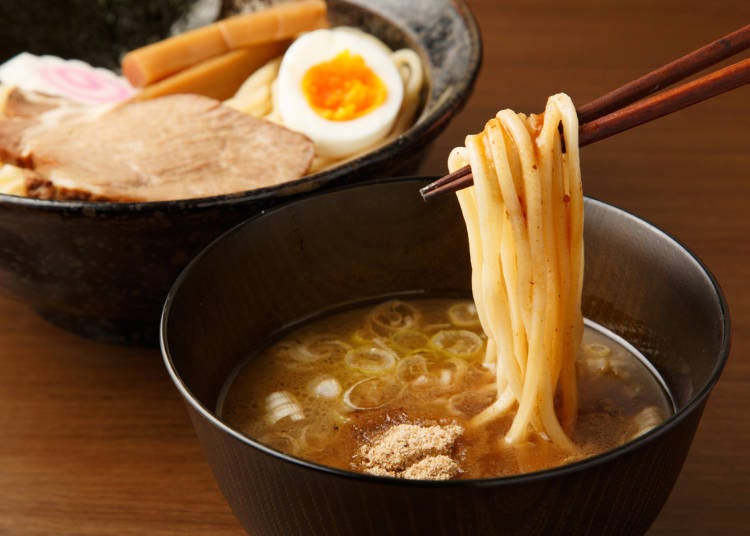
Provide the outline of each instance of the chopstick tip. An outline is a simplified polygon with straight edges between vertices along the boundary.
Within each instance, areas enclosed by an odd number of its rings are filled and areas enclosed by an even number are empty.
[[[434,196],[433,192],[436,187],[434,182],[420,188],[419,192],[424,202],[430,201]]]

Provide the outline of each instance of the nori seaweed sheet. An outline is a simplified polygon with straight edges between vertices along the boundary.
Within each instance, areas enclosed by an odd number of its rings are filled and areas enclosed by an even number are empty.
[[[0,0],[0,63],[20,52],[25,51],[37,54],[50,54],[62,57],[80,59],[96,66],[118,69],[122,54],[137,47],[162,39],[170,34],[170,27],[185,13],[196,0]]]

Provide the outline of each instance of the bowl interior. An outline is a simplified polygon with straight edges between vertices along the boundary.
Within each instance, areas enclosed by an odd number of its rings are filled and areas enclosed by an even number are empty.
[[[417,191],[423,180],[374,183],[309,197],[247,221],[215,242],[184,271],[169,295],[162,322],[162,342],[168,366],[204,412],[212,413],[224,381],[239,362],[289,324],[334,306],[396,293],[415,292],[440,295],[470,292],[470,271],[465,231],[456,200],[450,196],[424,204]],[[700,263],[678,243],[649,224],[611,206],[587,198],[585,232],[586,262],[583,303],[584,315],[626,338],[654,364],[673,394],[678,410],[683,410],[703,396],[717,378],[728,350],[728,319],[719,289]]]

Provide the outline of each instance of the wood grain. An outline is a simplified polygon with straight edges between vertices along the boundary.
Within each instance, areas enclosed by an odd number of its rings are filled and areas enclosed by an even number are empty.
[[[750,46],[750,25],[746,25],[672,61],[587,103],[577,107],[577,113],[580,124],[589,122],[610,112],[614,111],[697,73],[746,49]]]
[[[63,332],[45,323],[26,307],[0,295],[0,534],[150,535],[185,534],[237,535],[242,533],[211,477],[177,393],[162,367],[158,352],[100,345]],[[650,532],[654,535],[750,534],[750,360],[750,291],[750,220],[747,206],[750,195],[750,92],[739,90],[604,141],[582,151],[585,193],[625,208],[659,225],[695,251],[716,275],[727,296],[733,318],[734,334],[732,357],[712,397],[684,469],[669,502]],[[585,102],[750,20],[750,4],[740,0],[717,3],[672,0],[620,2],[529,0],[473,0],[471,4],[484,33],[485,65],[470,103],[435,144],[421,170],[426,174],[443,175],[448,151],[503,106],[529,112],[542,110],[547,94],[565,90],[577,102]]]

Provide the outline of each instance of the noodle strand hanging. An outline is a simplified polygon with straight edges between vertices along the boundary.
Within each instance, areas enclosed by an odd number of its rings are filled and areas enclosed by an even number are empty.
[[[487,123],[483,132],[466,138],[466,147],[455,148],[449,159],[449,171],[454,171],[467,164],[471,166],[475,186],[457,193],[467,228],[472,266],[472,288],[480,322],[488,338],[485,366],[495,366],[498,394],[495,403],[473,418],[473,424],[482,425],[505,414],[517,403],[517,410],[505,439],[512,444],[527,441],[534,432],[565,448],[575,449],[570,437],[574,427],[578,408],[575,362],[583,328],[580,304],[583,269],[583,204],[578,147],[578,121],[573,103],[567,95],[559,94],[549,98],[544,114],[527,116],[504,109]]]

